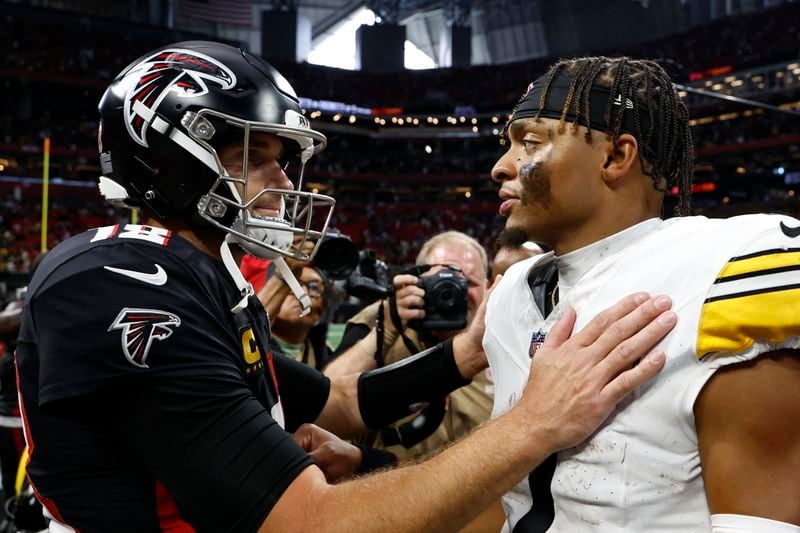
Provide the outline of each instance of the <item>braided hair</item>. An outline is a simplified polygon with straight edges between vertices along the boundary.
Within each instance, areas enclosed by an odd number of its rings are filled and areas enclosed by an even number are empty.
[[[585,140],[591,144],[593,135],[590,119],[591,88],[596,85],[608,88],[612,93],[639,103],[633,106],[633,134],[638,141],[640,162],[644,173],[651,178],[657,191],[667,192],[667,188],[678,185],[678,203],[675,214],[688,215],[691,209],[691,186],[694,156],[688,120],[688,111],[673,86],[671,79],[659,64],[648,60],[636,60],[625,57],[605,57],[600,56],[560,60],[552,66],[544,76],[539,108],[544,108],[552,83],[561,70],[570,75],[570,83],[558,127],[559,134],[564,131],[568,114],[574,117],[572,124],[573,132],[579,126],[586,126]],[[616,147],[622,128],[625,106],[614,105],[610,97],[604,111],[605,135]],[[501,135],[501,143],[505,144],[510,118]],[[526,98],[524,94],[512,113],[512,118],[520,102]],[[641,113],[646,113],[646,120],[642,120]],[[534,120],[540,120],[538,111]]]

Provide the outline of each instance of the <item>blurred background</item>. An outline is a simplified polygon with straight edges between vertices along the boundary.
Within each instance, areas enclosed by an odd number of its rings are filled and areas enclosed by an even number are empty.
[[[697,154],[694,205],[696,213],[722,217],[752,212],[800,213],[800,117],[790,113],[800,111],[800,2],[777,0],[524,0],[37,0],[0,3],[0,288],[3,300],[23,283],[33,260],[42,251],[87,228],[119,222],[130,216],[105,205],[97,190],[97,103],[107,83],[134,58],[162,44],[189,39],[214,39],[240,45],[270,60],[292,82],[313,125],[329,137],[329,148],[311,161],[305,179],[307,187],[337,197],[333,224],[360,249],[369,249],[391,266],[411,263],[423,240],[450,228],[472,235],[489,249],[504,222],[497,214],[497,189],[488,174],[501,151],[498,134],[524,88],[560,56],[622,54],[661,61],[677,84],[768,104],[776,110],[686,92]],[[43,196],[43,178],[50,184]]]

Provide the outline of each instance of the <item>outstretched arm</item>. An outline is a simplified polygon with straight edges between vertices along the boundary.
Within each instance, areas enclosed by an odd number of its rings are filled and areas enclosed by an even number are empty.
[[[427,401],[447,394],[469,382],[473,376],[488,366],[487,360],[481,344],[485,328],[485,314],[487,302],[492,289],[487,292],[469,327],[454,338],[449,348],[435,353],[431,350],[425,350],[427,362],[420,361],[414,365],[418,367],[418,372],[408,372],[410,358],[385,368],[386,374],[383,379],[389,378],[388,372],[399,365],[404,365],[405,371],[396,372],[396,379],[402,379],[404,383],[402,390],[406,392],[412,391],[416,396],[408,399],[408,403]],[[367,429],[364,413],[361,406],[366,398],[359,398],[358,386],[359,374],[339,375],[329,375],[331,382],[330,395],[324,409],[315,423],[343,436],[358,435]],[[432,384],[442,390],[434,391],[428,390],[413,376],[432,379]],[[374,360],[371,355],[363,357],[373,363],[368,368],[374,367]],[[393,399],[402,403],[401,394],[394,394]],[[402,415],[382,422],[387,423],[406,415]],[[374,429],[380,425],[369,426]],[[434,371],[440,372],[435,376]]]
[[[762,355],[753,361],[734,365],[718,370],[701,391],[694,408],[701,461],[707,497],[712,514],[732,514],[766,518],[800,526],[800,398],[800,350],[780,350]]]
[[[530,379],[520,400],[514,408],[426,462],[337,485],[329,485],[321,471],[313,466],[306,468],[289,486],[262,525],[261,531],[306,530],[331,531],[449,531],[459,529],[514,485],[519,479],[552,453],[579,443],[599,425],[623,397],[650,378],[664,365],[665,356],[661,351],[647,353],[675,324],[675,314],[656,307],[653,300],[640,294],[629,297],[596,317],[583,330],[570,337],[576,315],[571,310],[556,324],[532,364]]]

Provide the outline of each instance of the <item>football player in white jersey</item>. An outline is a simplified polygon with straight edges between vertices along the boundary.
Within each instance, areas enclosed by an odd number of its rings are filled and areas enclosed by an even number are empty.
[[[660,220],[666,190],[679,187],[679,215],[689,215],[693,152],[686,109],[666,73],[655,62],[623,58],[589,57],[560,61],[529,87],[514,110],[503,135],[507,150],[493,167],[492,178],[500,184],[501,214],[507,217],[506,238],[547,243],[554,251],[513,265],[490,297],[484,344],[496,381],[493,416],[498,416],[515,404],[526,383],[531,363],[554,323],[570,308],[577,313],[576,329],[615,298],[639,290],[670,295],[679,318],[677,327],[657,346],[668,355],[664,370],[637,390],[633,401],[620,404],[610,418],[583,444],[558,453],[505,496],[506,531],[699,532],[800,532],[800,231],[800,220],[778,215],[751,215],[718,220],[687,216]]]

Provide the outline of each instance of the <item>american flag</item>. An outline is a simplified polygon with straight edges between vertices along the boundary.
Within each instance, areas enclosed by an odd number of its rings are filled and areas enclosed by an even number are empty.
[[[177,16],[183,19],[192,19],[231,25],[251,27],[252,21],[252,4],[251,0],[178,0]]]

